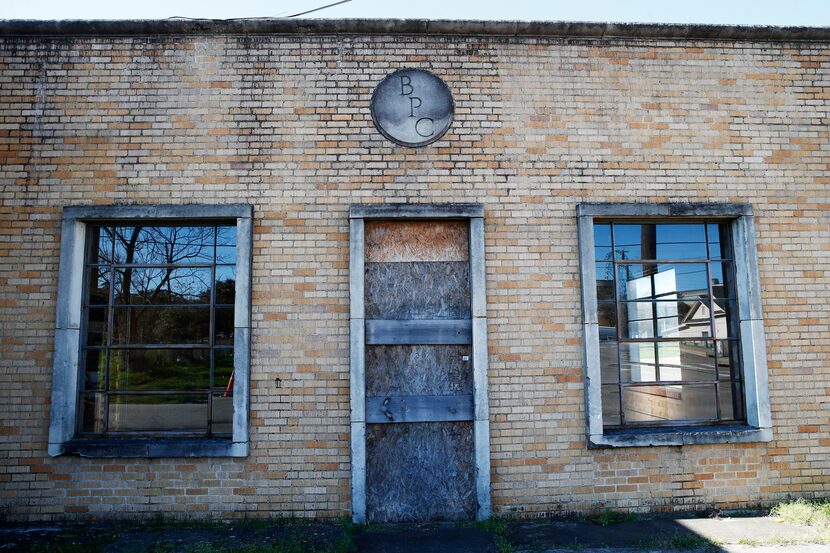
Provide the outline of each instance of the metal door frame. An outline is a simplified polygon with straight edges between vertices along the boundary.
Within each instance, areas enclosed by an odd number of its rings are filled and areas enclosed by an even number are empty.
[[[362,524],[366,522],[366,472],[365,345],[365,299],[364,292],[365,270],[365,251],[364,221],[369,220],[383,220],[452,219],[469,221],[469,253],[472,332],[473,382],[474,414],[473,429],[476,497],[477,501],[476,519],[484,520],[491,516],[489,413],[487,375],[488,369],[485,260],[484,253],[484,210],[482,204],[375,204],[350,206],[350,331],[351,497],[353,522]]]

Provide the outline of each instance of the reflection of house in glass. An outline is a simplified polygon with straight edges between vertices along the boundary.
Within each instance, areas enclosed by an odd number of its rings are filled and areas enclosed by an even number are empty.
[[[713,299],[711,302],[714,308],[710,311],[709,302],[702,299],[691,302],[691,306],[685,313],[679,313],[679,325],[677,328],[677,336],[690,338],[701,337],[709,337],[710,333],[710,324],[712,317],[715,325],[715,336],[727,337],[727,312],[721,304],[726,302],[726,300]]]

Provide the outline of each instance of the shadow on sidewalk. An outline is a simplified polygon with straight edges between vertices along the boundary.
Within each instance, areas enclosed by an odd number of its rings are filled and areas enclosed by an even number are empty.
[[[584,522],[562,521],[521,521],[513,522],[508,525],[507,538],[514,549],[540,550],[557,548],[578,550],[585,548],[636,548],[666,550],[703,549],[714,553],[726,551],[715,542],[686,527],[675,520],[655,518],[625,522],[604,526]]]

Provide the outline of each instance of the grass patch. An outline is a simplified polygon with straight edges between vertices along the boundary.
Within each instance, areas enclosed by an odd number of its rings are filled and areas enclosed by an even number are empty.
[[[596,511],[591,513],[586,516],[586,521],[592,524],[603,526],[608,526],[632,521],[636,519],[636,514],[629,512],[622,512],[613,510],[609,508],[606,508],[600,511]]]
[[[506,534],[508,522],[506,519],[499,517],[491,517],[487,519],[473,522],[472,525],[476,528],[495,534]]]
[[[491,517],[485,520],[473,522],[473,526],[487,532],[493,534],[494,542],[499,553],[513,553],[514,547],[507,536],[508,520],[500,517]]]
[[[830,529],[830,499],[814,500],[808,500],[800,498],[792,501],[783,502],[777,505],[771,510],[770,515],[783,521],[795,524]]]
[[[774,545],[783,546],[796,545],[811,544],[830,545],[830,533],[829,535],[803,538],[794,538],[779,536],[771,536],[763,541],[763,545]]]

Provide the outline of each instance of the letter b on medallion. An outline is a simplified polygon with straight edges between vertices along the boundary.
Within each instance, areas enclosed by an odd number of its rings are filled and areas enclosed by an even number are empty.
[[[375,89],[371,103],[371,114],[376,127],[386,138],[400,145],[411,147],[425,146],[441,138],[449,128],[452,122],[454,113],[454,103],[451,92],[443,80],[427,71],[404,69],[388,75]]]

